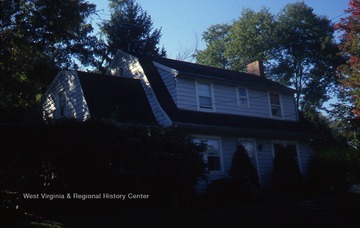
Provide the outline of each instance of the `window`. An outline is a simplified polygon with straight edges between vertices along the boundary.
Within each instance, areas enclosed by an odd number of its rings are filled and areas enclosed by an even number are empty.
[[[199,109],[212,110],[213,108],[212,89],[212,88],[211,84],[205,83],[197,83],[197,89],[198,101],[198,105]]]
[[[205,158],[204,156],[205,161],[207,164],[207,169],[210,171],[221,171],[221,158],[220,156],[221,152],[220,139],[218,138],[199,138],[194,140],[196,141],[194,142],[199,142],[201,141],[207,144],[207,149],[205,152]]]
[[[65,91],[61,91],[58,95],[58,117],[61,118],[66,116],[66,98]]]
[[[245,88],[237,88],[238,100],[238,106],[248,106],[248,96],[247,89]]]
[[[279,94],[271,93],[270,94],[270,100],[271,116],[274,117],[279,117],[283,116],[281,114],[281,109],[280,96]]]

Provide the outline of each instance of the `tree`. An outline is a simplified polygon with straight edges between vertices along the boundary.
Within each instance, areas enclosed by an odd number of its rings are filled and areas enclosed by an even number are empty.
[[[237,147],[237,149],[232,158],[232,162],[231,167],[229,173],[231,177],[237,180],[238,180],[246,186],[252,188],[257,188],[260,186],[258,173],[257,172],[256,168],[252,162],[245,148],[240,143]]]
[[[290,146],[285,146],[277,144],[274,149],[275,151],[275,155],[273,163],[272,186],[274,190],[279,191],[286,193],[293,193],[300,192],[302,183],[302,177],[301,172],[299,168],[298,161],[293,157],[297,150]]]
[[[342,84],[345,88],[349,89],[349,95],[352,96],[352,100],[353,106],[351,110],[356,117],[360,118],[360,56],[360,37],[359,39],[360,31],[360,2],[357,0],[351,0],[349,3],[349,8],[345,12],[350,14],[345,18],[341,18],[340,22],[336,24],[335,28],[342,32],[340,48],[343,55],[347,58],[347,62],[339,68],[341,76],[343,77]]]
[[[167,205],[171,203],[171,196],[177,197],[181,200],[177,203],[184,205],[184,201],[190,201],[190,196],[194,196],[197,182],[201,178],[206,178],[205,168],[206,166],[203,157],[206,145],[194,143],[191,136],[173,127],[167,128],[158,127],[150,128],[135,126],[121,127],[108,123],[93,121],[79,122],[75,120],[65,120],[49,125],[45,125],[11,126],[0,126],[0,132],[4,132],[0,146],[0,209],[10,202],[2,197],[30,192],[67,193],[122,193],[151,194],[150,201],[159,206],[163,199]],[[25,200],[21,197],[15,197],[13,207],[22,203],[33,209],[41,207],[50,211],[54,208],[58,213],[60,206],[51,200],[51,205],[36,205]],[[80,201],[73,200],[61,205],[71,210]],[[120,207],[127,205],[113,204],[107,201],[105,205]],[[62,139],[62,143],[58,143],[60,138]],[[146,202],[141,202],[141,207]],[[17,142],[21,139],[21,143]]]
[[[85,0],[56,0],[52,1],[42,0],[27,0],[21,1],[12,0],[8,1],[0,1],[0,41],[1,45],[0,52],[0,106],[1,112],[0,121],[19,121],[17,115],[21,116],[34,108],[39,103],[41,95],[49,84],[58,69],[63,68],[76,68],[76,63],[80,63],[86,66],[93,63],[93,52],[97,39],[93,36],[88,35],[92,32],[92,26],[87,20],[95,11],[95,5],[83,1]]]
[[[209,27],[202,35],[202,39],[207,43],[207,48],[204,50],[196,52],[196,62],[202,64],[222,68],[229,68],[229,63],[228,59],[224,55],[226,48],[226,42],[225,38],[226,38],[229,32],[230,25],[226,24],[218,24]]]
[[[111,16],[110,20],[102,24],[101,28],[107,39],[108,47],[108,55],[113,56],[118,49],[138,54],[142,54],[152,56],[160,56],[164,57],[166,54],[164,48],[159,48],[158,46],[161,36],[161,29],[153,29],[153,24],[150,17],[135,0],[110,0],[109,6],[111,12]]]
[[[337,81],[336,74],[336,67],[340,64],[342,59],[336,55],[339,51],[333,37],[333,28],[330,20],[325,17],[315,15],[312,8],[301,2],[289,4],[283,9],[277,17],[277,42],[279,45],[274,59],[274,63],[270,71],[270,76],[280,82],[296,89],[296,103],[299,108],[303,110],[314,110],[320,107],[323,103],[329,99],[328,92]]]
[[[207,31],[203,33],[203,40],[207,43],[207,47],[204,51],[199,51],[196,57],[197,62],[202,64],[234,70],[241,71],[245,69],[247,64],[257,60],[261,60],[264,62],[269,59],[269,56],[274,45],[274,17],[264,8],[259,12],[255,12],[250,9],[245,9],[243,10],[240,18],[231,24],[218,24],[209,27]]]
[[[270,14],[266,8],[257,12],[247,9],[243,11],[240,18],[227,27],[213,26],[202,36],[207,43],[207,48],[197,56],[197,62],[230,69],[242,71],[248,63],[260,59],[265,65],[265,72],[268,77],[283,84],[294,88],[296,92],[296,103],[299,109],[308,112],[321,108],[322,104],[329,99],[329,92],[337,85],[336,68],[343,60],[338,54],[339,50],[333,36],[333,29],[330,20],[325,17],[315,15],[312,9],[302,2],[289,4],[276,16]],[[221,28],[221,33],[216,28]]]
[[[255,12],[249,9],[245,9],[242,13],[241,17],[236,21],[231,26],[226,47],[225,55],[229,60],[232,70],[236,70],[240,71],[246,69],[246,65],[256,60],[260,60],[264,62],[271,59],[272,51],[276,44],[274,38],[275,25],[274,18],[267,9],[264,8],[258,12]]]

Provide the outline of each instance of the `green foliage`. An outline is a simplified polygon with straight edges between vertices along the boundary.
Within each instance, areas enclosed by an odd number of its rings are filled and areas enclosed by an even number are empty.
[[[135,0],[111,0],[109,5],[111,13],[111,17],[110,20],[102,24],[102,30],[107,39],[108,47],[108,53],[113,57],[118,49],[128,52],[153,56],[160,56],[164,57],[166,54],[165,50],[157,47],[160,41],[161,35],[161,29],[153,29],[153,24],[150,17]]]
[[[293,156],[291,149],[281,145],[277,145],[276,152],[273,164],[272,186],[275,191],[286,193],[297,193],[301,191],[302,185],[302,176],[299,167],[298,162]]]
[[[268,11],[267,9],[262,9],[259,13],[249,9],[243,10],[240,18],[229,25],[227,24],[220,24],[209,27],[207,31],[203,33],[203,40],[208,44],[205,50],[199,52],[196,56],[196,61],[202,64],[235,70],[244,70],[247,64],[256,60],[261,60],[264,62],[269,59],[272,49],[275,45],[274,40],[275,23],[274,18]]]
[[[336,75],[338,66],[345,61],[340,55],[338,47],[334,39],[333,29],[330,19],[313,14],[313,9],[302,2],[289,4],[277,15],[272,15],[266,8],[256,12],[246,8],[239,18],[229,25],[218,25],[212,26],[202,35],[207,45],[206,49],[199,52],[197,56],[197,62],[214,66],[243,71],[248,64],[256,60],[262,61],[265,65],[265,72],[268,77],[283,84],[294,88],[296,92],[296,105],[302,110],[307,112],[320,108],[330,98],[328,94],[333,91],[338,82]]]
[[[3,142],[0,146],[1,157],[0,170],[0,188],[9,192],[17,192],[21,200],[21,193],[25,192],[40,193],[44,192],[49,193],[116,193],[121,194],[136,193],[151,194],[151,199],[146,202],[171,206],[187,202],[195,192],[195,187],[199,178],[205,178],[205,166],[202,155],[206,146],[193,143],[190,137],[173,128],[117,128],[112,125],[95,122],[87,122],[65,121],[53,125],[33,126],[17,126],[2,127],[1,132],[8,132],[2,136]],[[77,200],[68,202],[58,202],[69,206],[76,204]],[[30,207],[34,205],[25,200],[23,205]]]
[[[229,41],[226,46],[225,56],[230,60],[231,69],[241,71],[246,70],[246,65],[256,60],[260,60],[264,62],[271,59],[272,51],[276,44],[275,41],[275,25],[274,16],[270,14],[267,9],[263,9],[258,12],[255,12],[249,9],[245,9],[242,13],[240,18],[232,24],[228,37]]]
[[[260,186],[258,173],[248,154],[248,153],[244,147],[240,144],[239,144],[236,151],[233,156],[232,160],[232,164],[229,172],[231,177],[239,181],[250,188],[257,188]]]
[[[91,65],[94,61],[94,50],[97,46],[97,39],[90,35],[92,28],[88,21],[89,16],[95,12],[95,5],[83,1],[85,0],[62,0],[48,1],[42,0],[32,1],[28,0],[20,1],[11,0],[7,1],[0,1],[0,82],[0,122],[19,121],[17,116],[11,116],[15,113],[21,116],[26,115],[29,111],[33,111],[40,100],[41,95],[49,84],[59,68],[75,68],[76,59],[85,66]]]
[[[240,144],[239,144],[236,151],[233,156],[232,160],[232,164],[229,173],[231,178],[220,179],[213,181],[208,185],[206,193],[206,203],[210,206],[218,206],[231,203],[238,202],[243,202],[247,201],[252,200],[256,197],[256,191],[260,186],[259,179],[257,171],[250,158],[245,148]]]
[[[320,107],[324,102],[328,100],[327,93],[337,81],[336,72],[336,67],[342,62],[342,58],[338,56],[339,50],[334,40],[333,27],[329,19],[317,15],[313,13],[313,9],[302,2],[288,4],[280,13],[277,17],[277,33],[279,48],[276,52],[275,63],[270,71],[271,77],[287,85],[294,87],[296,91],[296,103],[299,108],[304,109],[307,105],[313,109]]]
[[[229,61],[224,55],[226,48],[226,42],[225,38],[226,38],[229,32],[229,25],[225,24],[218,24],[209,27],[202,35],[203,39],[207,44],[206,50],[199,51],[196,54],[196,59],[197,63],[215,67],[224,68],[224,69],[229,68]]]
[[[321,193],[327,190],[332,189],[336,192],[341,193],[346,193],[351,185],[360,183],[360,155],[359,151],[355,149],[348,146],[342,146],[340,147],[331,147],[319,151],[315,151],[312,160],[309,171],[308,189],[309,189],[314,193]]]

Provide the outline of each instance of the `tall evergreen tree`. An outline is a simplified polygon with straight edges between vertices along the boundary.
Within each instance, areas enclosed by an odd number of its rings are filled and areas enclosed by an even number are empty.
[[[161,29],[154,29],[151,19],[147,12],[143,10],[139,4],[134,0],[110,0],[109,6],[111,12],[111,16],[110,20],[102,24],[102,30],[107,39],[108,47],[108,55],[113,56],[118,49],[125,51],[152,56],[160,56],[164,57],[166,54],[164,48],[158,48],[161,36]]]

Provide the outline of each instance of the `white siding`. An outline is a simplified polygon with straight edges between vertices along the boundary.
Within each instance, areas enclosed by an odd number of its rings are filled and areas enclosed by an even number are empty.
[[[256,139],[256,146],[260,145],[262,146],[261,150],[257,150],[258,161],[259,167],[259,174],[262,186],[270,186],[271,184],[272,177],[273,163],[273,153],[271,140],[260,139]]]
[[[115,76],[131,78],[140,79],[146,95],[158,124],[168,126],[172,124],[171,119],[167,115],[159,103],[151,86],[137,58],[134,57],[122,51],[118,51],[114,59],[110,65],[107,74]]]
[[[74,118],[79,120],[84,121],[90,118],[90,114],[81,88],[80,82],[77,76],[76,72],[65,71],[59,73],[54,80],[45,94],[43,105],[43,119],[45,120],[58,119],[58,95],[61,91],[65,92],[66,99],[65,118]]]
[[[284,119],[288,120],[292,120],[294,121],[298,120],[298,116],[297,109],[295,105],[295,101],[293,96],[287,95],[283,95],[281,96],[282,102],[282,106],[284,115]]]
[[[222,137],[223,149],[223,155],[224,173],[225,175],[229,175],[229,173],[232,163],[232,158],[237,149],[238,139],[237,137]]]
[[[181,78],[177,78],[176,83],[177,104],[178,108],[182,109],[191,110],[198,110],[197,107],[196,89],[196,85],[194,80],[189,80]]]
[[[255,142],[255,150],[257,155],[258,163],[258,173],[261,183],[262,187],[271,187],[273,167],[274,154],[273,149],[273,142],[279,142],[278,140],[274,141],[269,139],[259,139],[247,138]],[[222,160],[223,172],[217,172],[209,174],[209,182],[222,178],[226,178],[230,177],[229,173],[232,163],[232,159],[237,147],[240,138],[243,139],[245,137],[207,135],[207,136],[212,137],[219,137],[221,140],[222,156],[221,154]],[[309,146],[306,142],[290,142],[296,144],[297,146],[300,162],[300,169],[304,177],[306,177],[309,164],[311,156]]]
[[[271,118],[268,91],[262,90],[257,90],[253,88],[248,88],[243,85],[230,85],[213,83],[215,109],[217,113],[251,116],[265,118]],[[195,80],[193,80],[182,78],[176,78],[176,101],[177,105],[180,109],[193,110],[197,110],[196,86]],[[281,94],[281,100],[282,108],[284,116],[283,117],[284,120],[291,120],[293,121],[298,120],[293,97],[287,94]],[[237,87],[247,88],[248,94],[248,99],[249,103],[248,106],[239,106],[237,100],[238,99],[236,91]]]
[[[309,143],[303,142],[302,142],[298,143],[298,144],[300,164],[300,170],[301,170],[304,177],[307,177],[308,175],[308,171],[311,158],[311,149]]]
[[[174,73],[160,68],[157,68],[159,73],[167,88],[172,98],[175,102],[176,104],[176,90],[175,75]]]

